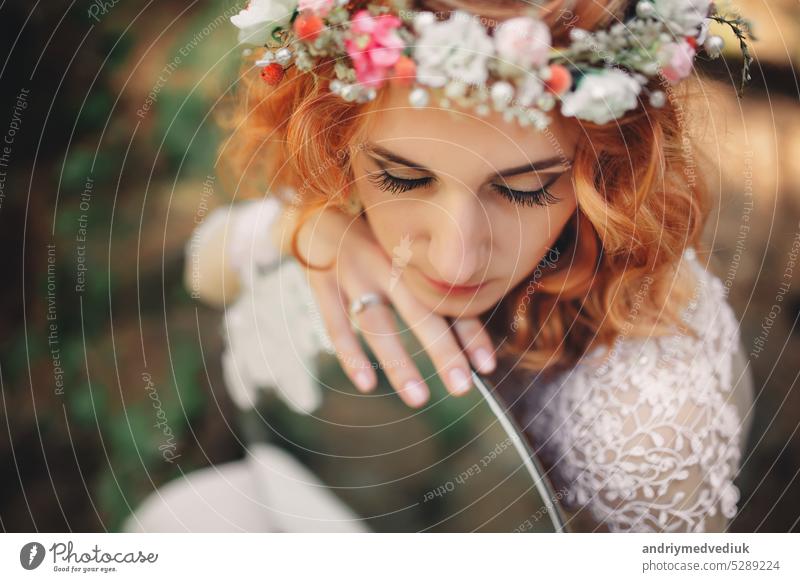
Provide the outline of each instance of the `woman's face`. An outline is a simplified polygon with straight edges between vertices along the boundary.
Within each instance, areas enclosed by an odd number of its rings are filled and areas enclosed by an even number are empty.
[[[570,170],[578,128],[555,119],[544,132],[505,121],[495,112],[484,118],[463,110],[409,107],[406,88],[392,86],[384,108],[371,112],[369,128],[353,159],[355,194],[362,200],[369,225],[382,248],[392,260],[392,277],[401,278],[423,304],[437,314],[458,317],[474,317],[490,308],[534,270],[577,208]]]

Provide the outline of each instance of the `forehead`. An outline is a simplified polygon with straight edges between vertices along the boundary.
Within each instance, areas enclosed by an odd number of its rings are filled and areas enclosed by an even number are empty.
[[[365,141],[375,143],[401,156],[435,169],[448,170],[460,176],[472,171],[485,175],[487,170],[497,171],[531,162],[557,157],[571,160],[577,134],[577,130],[561,118],[554,117],[550,125],[543,131],[530,126],[522,127],[515,121],[506,122],[499,113],[493,111],[485,117],[476,115],[473,110],[459,108],[453,104],[449,109],[432,105],[419,108],[409,106],[408,89],[394,85],[387,88],[373,110],[369,111],[364,137]]]

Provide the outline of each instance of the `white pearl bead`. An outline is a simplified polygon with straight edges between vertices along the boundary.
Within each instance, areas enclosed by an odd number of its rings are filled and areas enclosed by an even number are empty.
[[[288,65],[291,61],[292,55],[291,51],[285,47],[278,50],[275,54],[275,59],[280,65],[284,66]]]
[[[650,94],[649,101],[653,107],[660,108],[664,106],[666,102],[666,96],[664,92],[660,91],[655,91]]]
[[[429,95],[427,91],[420,87],[416,87],[418,88],[413,89],[409,95],[409,100],[410,104],[414,107],[424,107],[428,104],[429,100]]]
[[[714,58],[718,57],[721,53],[724,46],[724,40],[720,36],[712,35],[707,38],[704,44],[704,48],[707,53],[710,57]]]
[[[353,85],[345,85],[341,90],[340,94],[345,101],[353,101],[357,96],[357,88]]]

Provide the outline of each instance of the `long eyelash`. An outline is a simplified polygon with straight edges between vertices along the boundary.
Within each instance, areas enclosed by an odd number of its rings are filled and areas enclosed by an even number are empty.
[[[561,199],[550,192],[549,188],[556,180],[554,179],[548,184],[539,189],[532,191],[520,191],[495,184],[491,184],[495,190],[513,203],[525,206],[547,206],[557,202]],[[393,176],[384,170],[380,172],[368,175],[368,179],[381,189],[394,194],[404,193],[415,188],[423,187],[431,183],[435,178],[429,177],[414,179],[406,179]]]
[[[409,190],[427,185],[433,181],[433,177],[428,177],[416,179],[411,179],[399,178],[391,175],[385,171],[371,174],[367,178],[381,189],[396,194],[402,193]]]
[[[521,191],[512,189],[495,184],[491,186],[500,194],[509,200],[513,203],[525,206],[547,206],[557,202],[561,199],[549,191],[550,184],[533,191]]]

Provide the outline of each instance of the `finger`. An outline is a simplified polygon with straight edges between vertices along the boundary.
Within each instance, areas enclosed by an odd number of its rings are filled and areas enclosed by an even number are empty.
[[[454,329],[461,343],[478,372],[486,374],[493,372],[497,365],[494,347],[490,337],[483,323],[478,318],[469,318],[467,319],[456,319],[453,323]]]
[[[364,338],[375,354],[391,385],[406,404],[415,408],[421,406],[428,400],[430,392],[423,380],[413,360],[409,357],[396,329],[393,313],[389,307],[381,304],[368,306],[365,310],[354,316],[358,326]],[[352,296],[359,297],[364,292],[355,292]]]
[[[366,393],[371,391],[377,386],[377,378],[370,361],[363,351],[356,335],[352,328],[335,279],[328,274],[315,273],[308,275],[326,328],[334,348],[336,356],[346,374],[360,391]]]
[[[418,339],[429,356],[445,386],[450,394],[459,395],[466,393],[472,385],[468,360],[458,343],[454,332],[444,318],[431,313],[421,305],[405,286],[399,281],[392,290],[391,297],[400,314]]]

